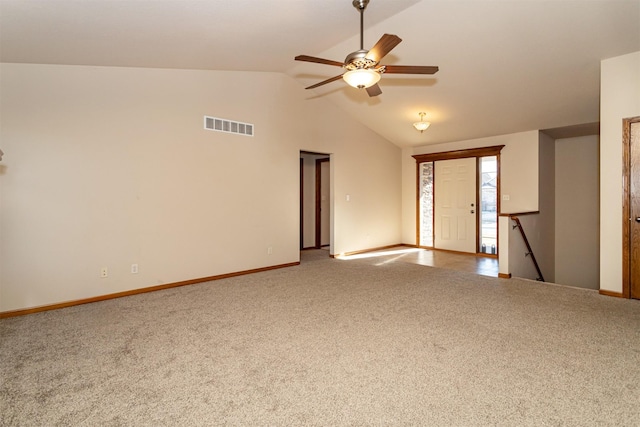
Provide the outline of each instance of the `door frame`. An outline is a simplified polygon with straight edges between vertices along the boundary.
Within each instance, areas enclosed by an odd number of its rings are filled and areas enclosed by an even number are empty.
[[[498,216],[500,213],[500,154],[505,145],[497,145],[485,147],[424,154],[415,155],[411,156],[416,160],[416,246],[419,246],[420,238],[420,226],[419,222],[420,214],[420,196],[419,192],[420,186],[419,169],[421,163],[443,160],[459,159],[472,157],[476,157],[476,173],[480,173],[478,166],[479,158],[489,156],[497,156],[497,191],[498,195],[497,202],[497,206]],[[481,255],[478,249],[479,217],[480,219],[479,210],[478,189],[476,188],[476,245],[475,255]],[[434,198],[435,196],[435,186],[434,188]],[[435,245],[433,249],[438,249]],[[432,214],[432,221],[434,219]]]
[[[299,165],[299,181],[300,185],[299,194],[299,205],[300,209],[299,216],[299,248],[300,250],[304,249],[304,202],[303,204],[304,196],[304,159],[300,156]]]
[[[300,174],[300,218],[301,250],[316,249],[316,230],[318,226],[315,218],[310,218],[305,223],[305,214],[315,213],[318,194],[315,181],[316,170],[315,169],[315,160],[321,158],[325,158],[330,161],[333,154],[300,150],[300,163],[301,167]],[[329,227],[330,243],[333,239],[332,232],[332,223],[333,207],[330,200],[329,208],[328,206],[330,220]],[[310,246],[304,246],[305,240],[304,236],[305,230],[309,233],[307,243]],[[333,191],[331,181],[329,184],[329,192]],[[304,209],[305,201],[308,206]],[[304,175],[307,175],[307,180],[304,179]]]
[[[623,168],[622,175],[623,179],[622,232],[622,258],[623,262],[622,275],[622,296],[626,298],[631,298],[631,258],[630,254],[631,246],[630,227],[631,229],[631,205],[630,201],[631,195],[630,183],[631,165],[631,127],[632,123],[640,122],[640,116],[635,117],[622,119],[623,151]]]
[[[315,164],[315,247],[319,249],[322,247],[322,223],[321,213],[322,172],[322,163],[326,162],[330,162],[330,157],[325,158],[316,159]]]

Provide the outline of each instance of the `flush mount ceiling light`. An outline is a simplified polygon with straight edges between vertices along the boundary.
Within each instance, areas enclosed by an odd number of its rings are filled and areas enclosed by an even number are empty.
[[[427,114],[423,112],[420,112],[419,115],[420,117],[420,121],[418,122],[413,123],[414,128],[422,133],[425,130],[429,127],[431,123],[429,122],[425,122],[423,117]]]

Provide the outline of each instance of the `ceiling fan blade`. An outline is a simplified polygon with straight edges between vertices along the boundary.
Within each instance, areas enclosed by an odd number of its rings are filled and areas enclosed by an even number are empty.
[[[323,85],[342,79],[342,74],[337,76],[336,76],[323,81],[313,85],[305,88],[306,89],[311,89],[316,88]]]
[[[440,69],[436,66],[413,66],[391,65],[386,65],[384,73],[407,74],[434,74]]]
[[[396,46],[403,40],[396,35],[384,34],[380,39],[368,53],[365,57],[374,61],[377,63],[385,56]]]
[[[326,59],[304,55],[299,55],[295,57],[295,60],[300,61],[310,62],[323,64],[337,66],[342,67],[344,64],[341,62]]]
[[[382,93],[381,89],[377,83],[367,88],[366,87],[367,94],[368,92],[369,97],[372,97],[380,95]]]

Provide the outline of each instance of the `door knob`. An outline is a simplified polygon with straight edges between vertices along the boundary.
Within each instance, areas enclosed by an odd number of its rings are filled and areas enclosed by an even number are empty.
[[[640,223],[640,217],[636,217],[635,221]]]
[[[472,214],[476,212],[473,210],[470,211],[471,215]],[[640,222],[640,218],[635,219],[639,222]]]

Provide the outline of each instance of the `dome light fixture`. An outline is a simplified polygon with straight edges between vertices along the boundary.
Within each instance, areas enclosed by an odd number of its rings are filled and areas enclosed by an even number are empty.
[[[343,78],[346,83],[353,87],[362,89],[363,88],[368,88],[374,85],[379,81],[381,77],[379,73],[373,70],[369,69],[359,68],[344,73]]]
[[[429,122],[424,121],[424,116],[427,114],[423,112],[419,112],[420,120],[421,121],[413,123],[414,128],[422,133],[425,130],[429,127],[431,123]]]

